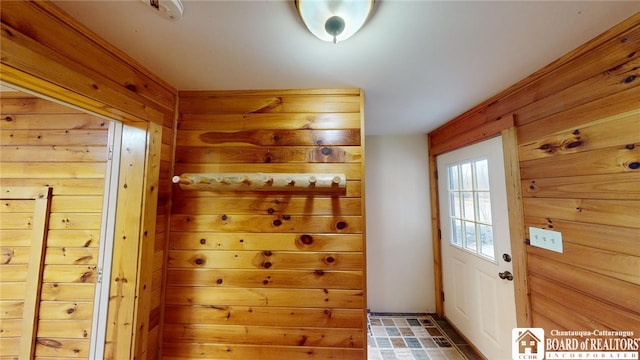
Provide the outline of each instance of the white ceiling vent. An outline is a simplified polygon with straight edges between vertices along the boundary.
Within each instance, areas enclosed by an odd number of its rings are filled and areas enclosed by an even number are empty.
[[[164,18],[170,20],[175,21],[179,20],[182,16],[184,8],[180,0],[141,0],[150,6],[152,10]]]

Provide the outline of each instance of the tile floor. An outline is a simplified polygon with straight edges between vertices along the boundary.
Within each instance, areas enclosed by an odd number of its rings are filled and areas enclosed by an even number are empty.
[[[368,360],[481,360],[474,351],[455,331],[444,319],[439,319],[437,315],[423,314],[370,313],[368,328]]]

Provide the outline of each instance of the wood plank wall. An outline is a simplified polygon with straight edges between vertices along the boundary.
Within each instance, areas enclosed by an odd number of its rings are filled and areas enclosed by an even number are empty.
[[[41,287],[46,249],[46,238],[49,227],[51,187],[0,187],[2,202],[0,222],[0,231],[4,237],[0,240],[2,247],[3,260],[0,266],[0,319],[0,358],[34,358],[41,300]]]
[[[582,330],[604,329],[640,331],[640,86],[640,13],[627,20],[529,77],[429,134],[431,156],[466,144],[459,140],[469,133],[483,131],[489,136],[497,132],[490,127],[501,117],[515,115],[518,147],[511,150],[518,153],[525,229],[515,229],[528,234],[528,227],[538,227],[563,232],[564,253],[558,253],[527,245],[525,259],[514,259],[525,263],[528,269],[529,294],[521,294],[530,301],[531,313],[520,313],[521,325],[531,325],[547,329]]]
[[[290,91],[180,92],[175,174],[213,172],[345,173],[347,178],[347,191],[342,195],[281,193],[189,191],[174,186],[164,316],[163,359],[366,359],[365,253],[364,244],[364,148],[362,122],[362,93],[358,90]]]
[[[123,183],[118,201],[125,202],[138,211],[127,218],[118,217],[115,221],[125,223],[122,228],[129,229],[125,240],[122,235],[115,245],[117,250],[129,256],[115,259],[115,268],[119,269],[110,280],[113,286],[126,290],[113,297],[120,305],[109,308],[118,317],[107,324],[107,357],[122,359],[135,357],[141,359],[158,357],[162,292],[163,266],[162,261],[169,219],[174,130],[177,92],[172,86],[156,76],[139,63],[104,40],[49,2],[45,1],[2,1],[0,15],[2,19],[2,57],[0,61],[0,75],[4,81],[123,122],[127,138],[131,139],[141,131],[144,136],[127,146],[136,157],[130,157],[126,168],[135,163],[133,172],[146,178],[138,184],[145,187],[141,192]],[[141,224],[142,228],[133,234],[131,224]],[[73,181],[67,181],[68,186],[73,188]],[[118,281],[126,277],[127,282]]]
[[[104,181],[108,153],[107,142],[108,121],[76,110],[22,93],[1,93],[0,117],[0,186],[23,187],[36,187],[51,186],[53,191],[41,289],[41,299],[35,353],[36,358],[88,358],[101,222]],[[0,243],[4,253],[16,255],[8,259],[9,264],[26,264],[30,262],[29,253],[21,251],[30,239],[23,239],[12,230],[6,230],[3,215],[3,227],[0,231]],[[2,268],[3,277],[19,276],[20,272],[15,269]],[[2,321],[3,334],[17,329],[6,329],[12,324]]]

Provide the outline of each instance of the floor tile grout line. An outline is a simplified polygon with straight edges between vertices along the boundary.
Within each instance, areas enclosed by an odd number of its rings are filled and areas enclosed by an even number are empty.
[[[445,332],[443,328],[441,328],[437,321],[430,315],[428,315],[434,325],[444,336],[449,342],[457,351],[464,360],[468,360],[468,357],[461,350],[455,342],[453,342],[449,335]]]

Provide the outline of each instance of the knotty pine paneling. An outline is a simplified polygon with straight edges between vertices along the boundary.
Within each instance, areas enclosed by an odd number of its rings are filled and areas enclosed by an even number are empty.
[[[27,235],[21,236],[19,241],[10,240],[5,232],[0,239],[0,247],[2,259],[0,266],[0,345],[4,346],[0,350],[0,357],[13,357],[18,358],[21,353],[19,344],[21,337],[28,335],[31,328],[22,330],[23,315],[27,316],[25,309],[29,309],[29,305],[25,305],[29,260],[31,249],[33,222],[35,204],[34,200],[3,199],[0,214],[0,228],[4,231],[19,232]],[[5,344],[16,344],[11,346]]]
[[[88,358],[88,354],[96,276],[96,267],[101,220],[103,192],[108,150],[107,141],[108,121],[52,102],[21,93],[3,93],[0,108],[0,127],[2,138],[0,149],[1,159],[0,186],[50,185],[53,189],[49,227],[44,256],[44,269],[42,277],[42,289],[35,356],[78,357]],[[10,215],[4,209],[2,213],[0,244],[4,252],[13,254],[8,264],[15,266],[30,263],[28,248],[30,239],[22,237],[17,232],[24,220]],[[6,269],[1,270],[14,277],[13,281],[26,281],[15,277],[20,273],[18,268]],[[15,203],[10,207],[18,211],[24,204]],[[65,184],[65,190],[57,189],[58,184]],[[8,325],[3,320],[3,332]]]
[[[144,263],[151,258],[162,258],[164,251],[157,250],[152,254],[147,254],[153,247],[155,216],[158,212],[168,218],[171,188],[170,179],[173,162],[173,146],[177,92],[172,86],[147,70],[144,66],[91,31],[50,2],[0,2],[2,22],[2,55],[0,71],[4,81],[125,123],[124,137],[130,132],[137,133],[140,128],[147,138],[125,146],[132,150],[142,147],[147,147],[138,153],[136,161],[121,165],[145,177],[144,192],[120,189],[118,202],[124,202],[141,211],[126,218],[116,215],[117,223],[130,221],[130,230],[138,223],[145,227],[141,232],[128,234],[128,241],[115,241],[115,249],[123,248],[123,254],[138,254],[137,261],[114,259],[114,267],[122,271],[109,279],[114,286],[119,288],[124,276],[128,281],[125,290],[112,298],[124,299],[124,305],[109,309],[117,318],[107,323],[107,358],[125,358],[152,359],[159,358],[158,321],[151,323],[150,316],[160,314],[158,302],[151,299],[152,271],[165,272],[161,262],[156,270]],[[51,180],[50,185],[55,188],[54,195],[74,195],[78,190],[95,195],[102,195],[102,179],[78,179]],[[50,118],[38,116],[40,120],[28,122],[28,126],[14,128],[31,131],[42,128],[47,129]],[[7,185],[24,186],[39,186],[43,179],[33,178],[25,179],[7,179]],[[85,116],[78,114],[65,127],[71,129],[84,129]],[[89,161],[100,154],[89,153],[76,161]],[[52,158],[63,157],[65,151],[51,151]],[[51,352],[42,356],[62,356],[61,353]],[[81,357],[85,354],[79,350],[74,356]],[[34,106],[27,101],[26,104],[30,110]],[[154,304],[156,309],[150,309],[148,304]],[[33,117],[31,113],[19,117]],[[79,148],[68,148],[73,152]],[[166,224],[161,230],[166,232]]]
[[[640,176],[640,85],[639,51],[640,41],[640,14],[635,14],[629,19],[499,94],[477,106],[429,134],[432,157],[449,144],[459,144],[458,139],[466,133],[487,127],[496,119],[508,116],[515,117],[518,145],[510,151],[518,153],[524,229],[516,229],[527,237],[530,226],[559,231],[563,233],[564,253],[557,253],[527,245],[525,254],[514,254],[514,261],[526,264],[530,292],[520,294],[525,301],[518,304],[520,325],[557,329],[608,329],[640,332],[640,308],[637,300],[640,293]],[[524,238],[513,241],[525,242]]]
[[[173,185],[165,298],[164,303],[163,358],[267,359],[366,359],[365,253],[363,180],[364,151],[361,107],[363,94],[358,90],[288,90],[278,91],[179,92],[179,119],[176,136],[175,175],[190,172],[217,172],[344,173],[347,177],[346,195],[255,192],[189,191]]]

